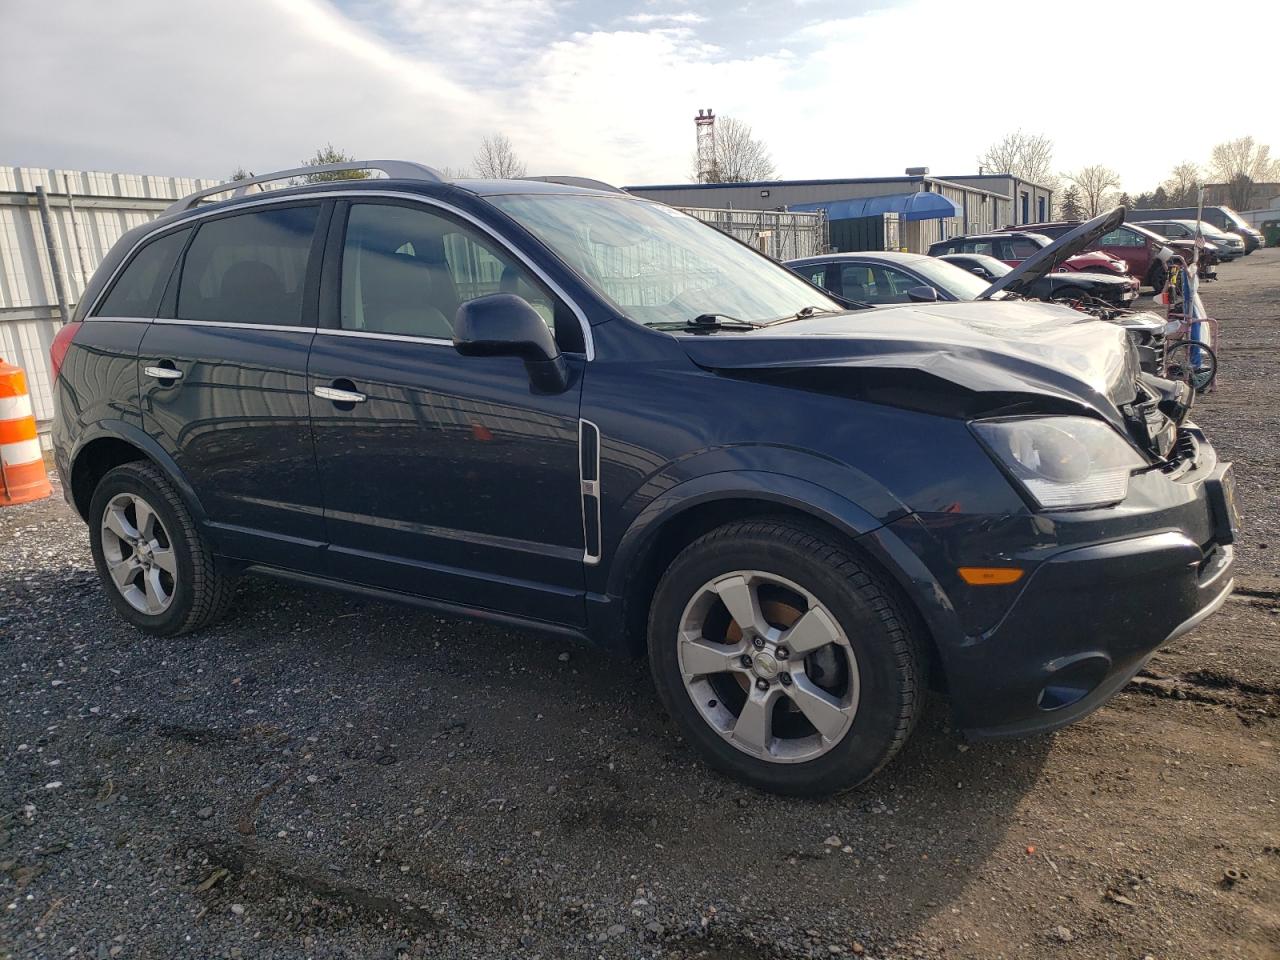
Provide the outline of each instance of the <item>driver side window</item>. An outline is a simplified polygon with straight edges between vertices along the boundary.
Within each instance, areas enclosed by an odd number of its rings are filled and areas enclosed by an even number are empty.
[[[510,293],[526,299],[552,330],[563,351],[582,351],[582,332],[576,317],[522,263],[477,229],[425,208],[382,203],[353,203],[349,210],[344,241],[340,293],[342,329],[450,340],[453,334],[452,321],[461,303],[496,293]]]

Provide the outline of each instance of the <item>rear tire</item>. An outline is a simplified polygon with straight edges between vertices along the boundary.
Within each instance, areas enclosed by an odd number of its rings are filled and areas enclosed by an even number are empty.
[[[152,463],[139,461],[123,464],[106,473],[94,491],[88,513],[92,555],[104,589],[117,613],[140,630],[163,637],[195,631],[220,619],[231,606],[235,579],[219,569],[209,543],[199,532],[189,510],[166,475]]]
[[[1156,261],[1149,270],[1146,280],[1146,284],[1152,288],[1155,294],[1159,294],[1163,290],[1168,278],[1168,271],[1162,262]]]
[[[926,661],[920,642],[892,592],[865,563],[829,536],[784,519],[733,522],[710,532],[682,550],[660,580],[650,609],[648,647],[654,683],[668,712],[711,767],[763,790],[798,796],[822,796],[850,789],[872,777],[901,749],[918,719],[926,687]]]

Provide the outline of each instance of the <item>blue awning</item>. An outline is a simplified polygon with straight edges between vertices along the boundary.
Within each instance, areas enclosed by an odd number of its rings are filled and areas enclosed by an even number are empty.
[[[963,215],[960,206],[942,194],[931,192],[906,193],[788,205],[788,211],[824,211],[828,220],[840,220],[879,215],[894,212],[898,213],[901,220],[910,221],[959,217]]]

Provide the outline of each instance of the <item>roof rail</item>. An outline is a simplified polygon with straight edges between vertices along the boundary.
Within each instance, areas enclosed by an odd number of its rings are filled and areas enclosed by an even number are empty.
[[[627,193],[623,189],[599,180],[582,177],[566,175],[548,175],[546,176],[530,176],[518,178],[524,180],[545,182],[591,189],[601,190],[619,193]]]
[[[434,168],[411,161],[389,160],[367,160],[315,165],[285,170],[224,183],[192,193],[177,201],[165,210],[165,214],[176,213],[192,209],[204,198],[222,193],[232,192],[233,197],[244,196],[252,188],[260,189],[260,184],[316,174],[373,170],[385,173],[388,178],[437,182],[445,182],[444,177]]]

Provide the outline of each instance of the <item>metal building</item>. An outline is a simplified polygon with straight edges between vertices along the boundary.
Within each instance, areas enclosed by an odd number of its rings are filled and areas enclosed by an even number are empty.
[[[898,222],[893,247],[923,253],[932,242],[965,233],[992,230],[1012,222],[1013,210],[1011,197],[980,187],[957,183],[922,172],[897,177],[762,181],[745,183],[642,185],[624,187],[629,193],[682,208],[699,207],[784,211],[822,211],[829,225],[832,246],[838,249],[868,249],[848,243],[867,243],[865,229],[844,229],[840,224],[864,226],[878,217],[883,224]]]
[[[997,226],[1017,226],[1030,223],[1042,223],[1053,219],[1053,192],[1052,188],[1008,174],[981,174],[944,176],[944,180],[965,186],[986,190],[1008,197],[1011,201],[1011,215],[1008,221]]]
[[[25,368],[39,429],[45,433],[54,413],[48,370],[48,349],[62,321],[54,269],[61,271],[68,310],[73,310],[94,270],[116,240],[127,230],[157,217],[173,200],[219,181],[129,174],[0,166],[0,356]],[[46,241],[45,221],[35,188],[44,186],[48,205],[48,227],[53,239],[53,256]]]

